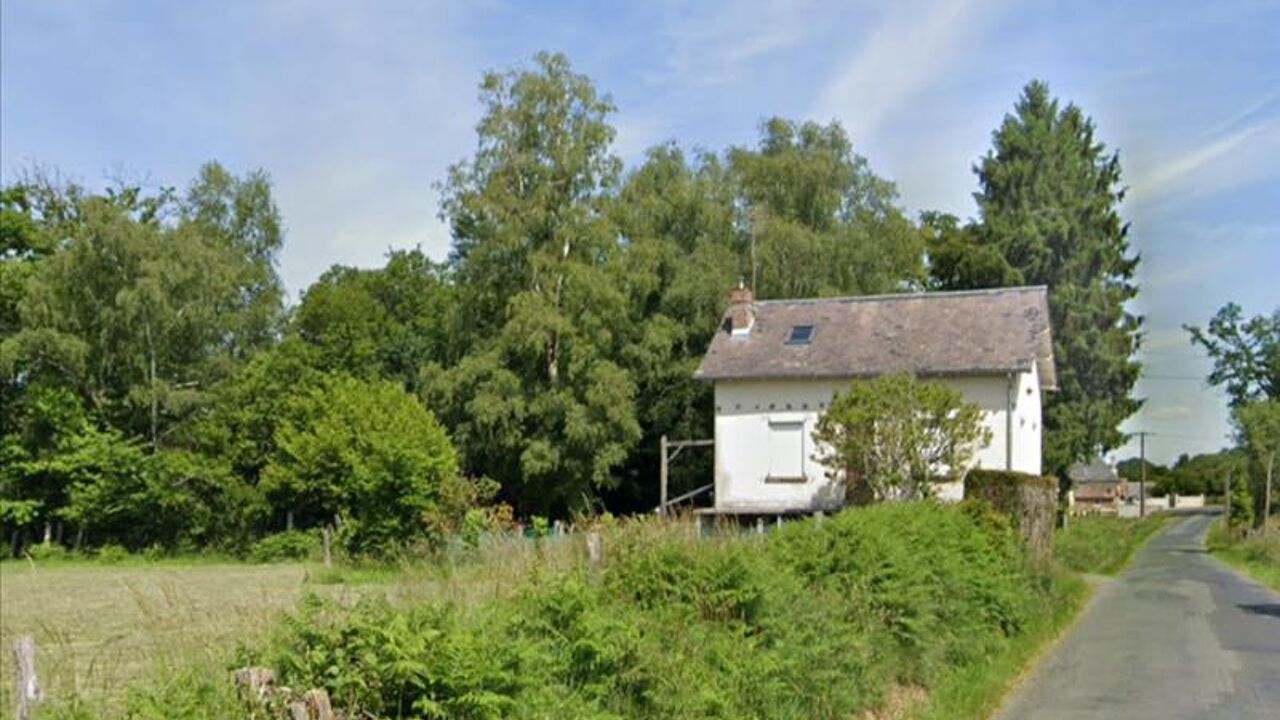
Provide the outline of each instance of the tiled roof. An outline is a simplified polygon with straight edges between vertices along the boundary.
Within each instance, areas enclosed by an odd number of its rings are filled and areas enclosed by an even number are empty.
[[[1056,387],[1046,289],[1042,287],[1020,287],[973,291],[924,293],[825,299],[761,301],[754,304],[755,316],[749,333],[731,334],[728,311],[695,375],[702,380],[872,376],[907,371],[926,376],[977,375],[1026,371],[1037,365],[1043,388]],[[812,338],[806,343],[787,343],[793,327],[813,325]]]
[[[1069,466],[1067,473],[1069,479],[1074,483],[1115,483],[1120,480],[1115,469],[1103,459],[1095,458],[1086,464],[1078,462]]]

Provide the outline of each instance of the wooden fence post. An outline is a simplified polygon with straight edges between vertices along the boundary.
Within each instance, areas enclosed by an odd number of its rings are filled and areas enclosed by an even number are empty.
[[[234,680],[240,700],[255,707],[265,704],[274,691],[276,679],[274,671],[261,667],[246,667],[235,671]]]
[[[327,691],[321,688],[311,690],[304,694],[302,698],[290,704],[287,709],[291,720],[336,720]]]
[[[594,575],[598,573],[603,559],[603,539],[599,532],[591,531],[586,534],[586,544],[588,556],[588,565],[590,573]]]
[[[13,649],[17,674],[16,689],[16,720],[30,720],[34,713],[33,707],[44,699],[43,692],[39,684],[36,672],[34,638],[30,636],[22,636],[17,639]]]

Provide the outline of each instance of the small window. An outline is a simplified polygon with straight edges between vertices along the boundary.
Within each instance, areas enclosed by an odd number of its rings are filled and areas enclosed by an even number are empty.
[[[787,345],[806,345],[810,343],[814,332],[814,325],[797,325],[792,327],[789,335],[786,341]]]

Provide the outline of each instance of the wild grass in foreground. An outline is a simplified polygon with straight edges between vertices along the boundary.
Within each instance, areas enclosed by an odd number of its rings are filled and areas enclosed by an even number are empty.
[[[1076,574],[1059,571],[1042,591],[1047,602],[1024,633],[1012,638],[1000,649],[978,662],[948,673],[931,693],[921,709],[912,716],[920,720],[977,720],[988,717],[997,709],[1013,683],[1025,672],[1045,646],[1070,627],[1089,594],[1088,585]]]
[[[1228,533],[1222,520],[1215,522],[1206,539],[1206,545],[1213,555],[1246,574],[1259,583],[1280,591],[1280,518],[1273,517],[1267,535],[1256,535],[1242,536]]]
[[[367,593],[354,602],[313,595],[267,639],[226,657],[224,664],[163,671],[129,693],[125,706],[131,717],[244,717],[227,678],[230,668],[245,662],[277,669],[283,684],[296,688],[323,686],[350,717],[576,717],[849,718],[882,707],[895,687],[954,694],[943,708],[981,705],[988,700],[961,697],[966,672],[985,678],[995,659],[1015,664],[1047,629],[1044,607],[1068,608],[1079,592],[1078,583],[1030,566],[1006,521],[979,506],[944,507],[924,502],[848,511],[823,522],[798,521],[764,537],[731,535],[698,539],[687,524],[632,520],[606,532],[604,567],[593,573],[575,552],[535,551],[532,562],[495,567],[458,565],[432,580],[435,588],[392,598]]]
[[[479,550],[393,564],[335,564],[291,562],[255,565],[203,555],[149,557],[143,553],[104,558],[62,552],[53,556],[0,562],[0,707],[6,713],[12,706],[12,643],[20,634],[36,637],[38,669],[48,699],[43,717],[63,716],[78,707],[89,717],[115,714],[125,706],[126,697],[179,686],[183,677],[229,678],[228,664],[240,644],[262,644],[264,634],[279,623],[284,613],[296,610],[300,599],[312,592],[350,605],[367,594],[383,598],[400,607],[427,601],[471,604],[514,593],[535,562],[548,569],[559,569],[573,562],[568,545],[555,539],[544,540],[538,553],[531,542],[514,539],[486,541]],[[224,688],[216,682],[207,689],[215,694]]]
[[[1150,515],[1141,519],[1128,519],[1111,516],[1082,516],[1070,518],[1066,529],[1059,529],[1054,540],[1054,555],[1063,567],[1077,572],[1104,575],[1115,575],[1124,568],[1137,550],[1170,520],[1170,516],[1163,513]]]

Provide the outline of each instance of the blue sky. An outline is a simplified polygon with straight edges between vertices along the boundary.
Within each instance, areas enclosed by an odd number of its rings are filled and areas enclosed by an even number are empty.
[[[6,0],[0,6],[0,172],[6,178],[36,162],[92,186],[118,174],[160,185],[185,185],[205,160],[217,159],[238,171],[261,167],[271,173],[289,232],[280,271],[294,296],[332,263],[376,266],[388,248],[419,246],[441,258],[449,245],[432,184],[473,149],[477,83],[483,70],[517,67],[538,50],[562,51],[616,101],[617,153],[634,165],[645,148],[668,139],[708,150],[755,142],[760,119],[771,115],[841,121],[877,172],[897,181],[904,207],[974,214],[972,166],[1027,79],[1043,78],[1057,96],[1078,103],[1097,121],[1099,138],[1120,151],[1130,192],[1123,209],[1142,260],[1137,311],[1147,317],[1145,359],[1150,377],[1136,388],[1148,405],[1126,428],[1155,431],[1147,449],[1157,461],[1222,447],[1227,429],[1223,397],[1200,382],[1209,364],[1187,341],[1182,323],[1202,323],[1227,300],[1256,315],[1280,306],[1280,2],[810,2],[795,0],[680,3],[515,2],[122,2]]]

